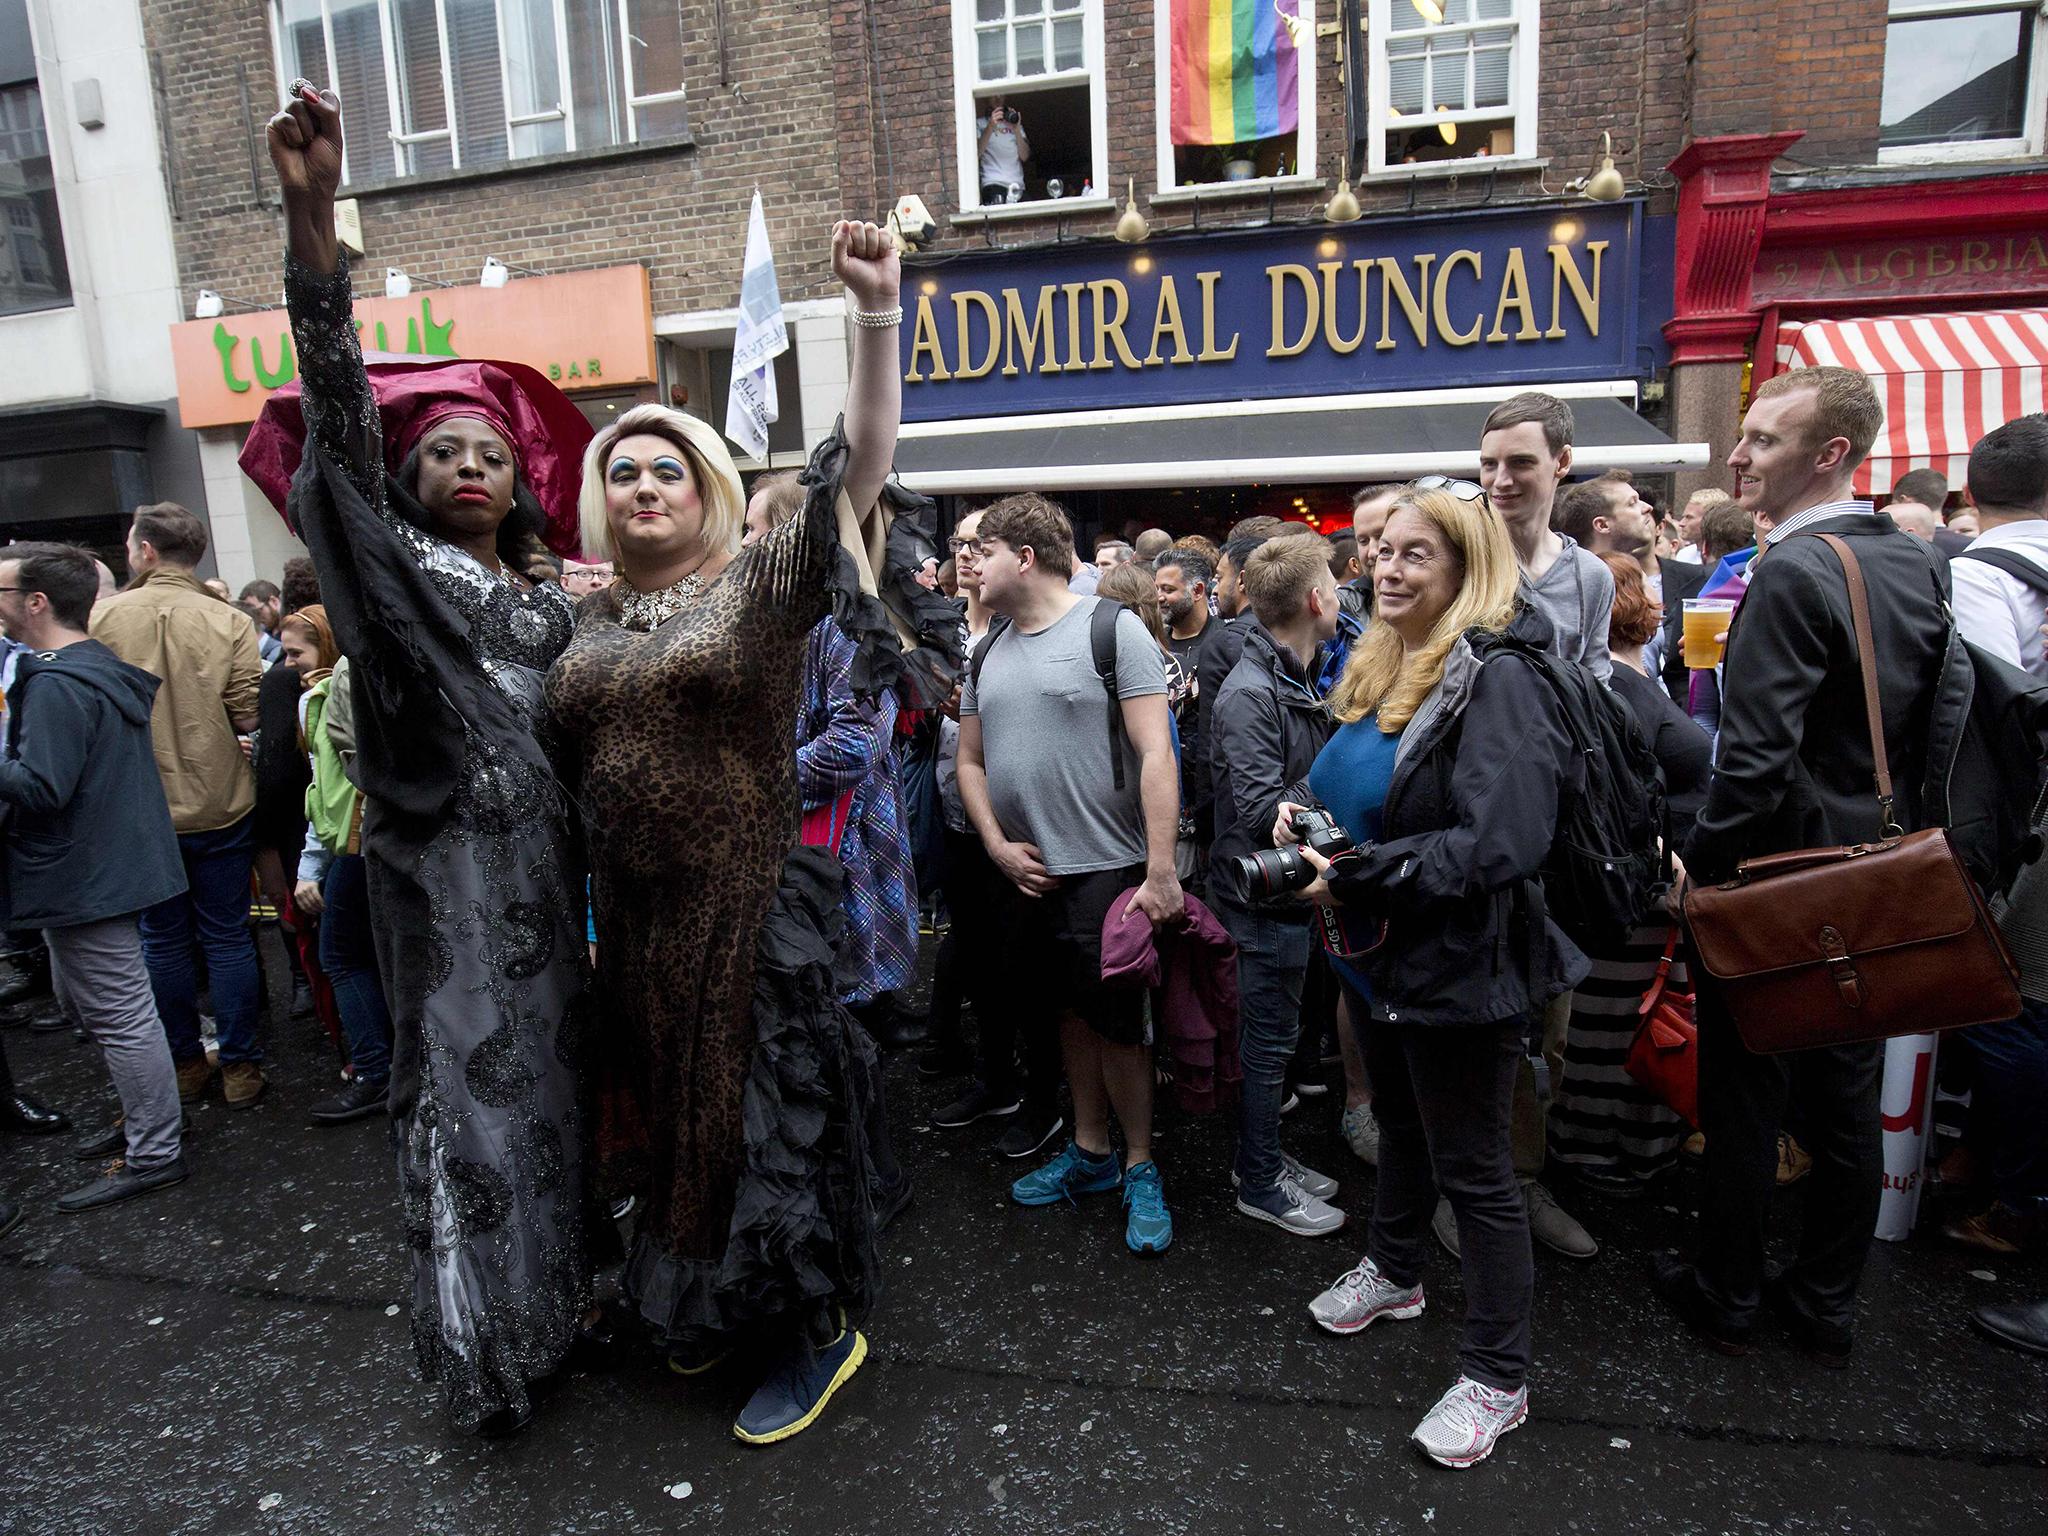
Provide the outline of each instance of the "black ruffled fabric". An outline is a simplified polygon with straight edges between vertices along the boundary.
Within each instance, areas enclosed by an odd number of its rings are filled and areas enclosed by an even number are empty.
[[[637,1236],[621,1282],[625,1297],[667,1347],[701,1352],[761,1324],[823,1344],[837,1334],[841,1315],[856,1324],[869,1313],[880,1291],[869,1128],[880,1114],[880,1063],[872,1044],[836,999],[832,974],[843,882],[841,866],[822,848],[797,848],[784,861],[781,884],[759,931],[753,1004],[757,1039],[741,1105],[746,1155],[724,1253],[714,1260],[677,1259],[649,1234]]]
[[[875,574],[878,597],[863,592],[853,554],[837,547],[826,580],[834,619],[857,646],[850,684],[862,698],[893,687],[903,709],[933,709],[946,700],[964,670],[961,640],[962,604],[916,580],[926,558],[937,558],[937,509],[934,501],[910,491],[893,479],[886,482],[880,499],[889,521],[882,566]],[[842,421],[813,454],[800,479],[808,494],[803,516],[836,525],[836,502],[850,456]]]

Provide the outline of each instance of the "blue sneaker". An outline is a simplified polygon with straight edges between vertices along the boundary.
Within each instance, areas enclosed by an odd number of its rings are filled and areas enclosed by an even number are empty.
[[[1165,1201],[1161,1176],[1155,1164],[1150,1160],[1127,1169],[1124,1176],[1124,1203],[1127,1214],[1126,1242],[1131,1252],[1142,1255],[1163,1253],[1171,1244],[1173,1233],[1171,1216]]]
[[[1050,1205],[1082,1195],[1115,1191],[1121,1184],[1124,1176],[1113,1152],[1097,1158],[1082,1152],[1071,1139],[1059,1154],[1048,1163],[1014,1182],[1011,1188],[1012,1199],[1018,1204],[1032,1207]]]
[[[798,1435],[813,1423],[837,1389],[856,1372],[867,1356],[865,1336],[848,1326],[835,1342],[812,1355],[796,1350],[778,1364],[745,1405],[733,1427],[736,1438],[748,1444],[770,1444]]]

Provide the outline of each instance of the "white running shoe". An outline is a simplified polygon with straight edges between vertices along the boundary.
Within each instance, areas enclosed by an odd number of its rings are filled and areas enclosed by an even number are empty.
[[[1420,1450],[1438,1464],[1453,1468],[1467,1468],[1491,1455],[1500,1436],[1522,1425],[1527,1416],[1528,1394],[1526,1386],[1511,1392],[1489,1387],[1462,1375],[1417,1427],[1411,1438]]]
[[[1342,1228],[1346,1220],[1344,1213],[1306,1190],[1291,1174],[1284,1174],[1277,1184],[1264,1192],[1239,1189],[1235,1206],[1242,1213],[1277,1226],[1296,1235],[1312,1237],[1325,1236]]]
[[[1340,1117],[1340,1134],[1355,1157],[1369,1166],[1377,1166],[1379,1157],[1380,1132],[1370,1104],[1345,1108]]]
[[[1366,1257],[1308,1305],[1315,1324],[1338,1336],[1357,1333],[1384,1316],[1403,1321],[1420,1316],[1426,1307],[1421,1284],[1405,1288],[1396,1286],[1383,1277],[1371,1259]]]
[[[1295,1181],[1309,1195],[1319,1200],[1328,1201],[1336,1196],[1340,1188],[1338,1181],[1307,1167],[1292,1156],[1283,1152],[1281,1156],[1282,1167],[1281,1178]],[[1241,1179],[1234,1166],[1230,1175],[1232,1189],[1241,1188]]]

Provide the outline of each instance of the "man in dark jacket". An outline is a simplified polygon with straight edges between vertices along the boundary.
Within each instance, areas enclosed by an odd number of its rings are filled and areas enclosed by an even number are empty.
[[[1729,878],[1742,860],[1809,847],[1875,841],[1888,818],[1909,831],[1922,824],[1920,790],[1927,773],[1927,739],[1948,637],[1944,579],[1929,548],[1851,495],[1851,479],[1882,426],[1882,407],[1861,373],[1821,366],[1780,375],[1759,388],[1730,457],[1740,502],[1766,531],[1729,636],[1717,763],[1707,803],[1682,851],[1689,880],[1702,883]],[[1746,1050],[1708,976],[1699,985],[1700,1106],[1706,1147],[1699,1264],[1657,1260],[1655,1286],[1691,1327],[1724,1353],[1744,1353],[1759,1303],[1769,1302],[1808,1353],[1836,1365],[1850,1353],[1856,1288],[1874,1228],[1883,1179],[1879,1095],[1884,1050],[1878,1042],[1761,1057]],[[1766,1281],[1765,1215],[1775,1184],[1778,1137],[1789,1112],[1798,1118],[1815,1165],[1805,1185],[1800,1255],[1781,1279]],[[1835,552],[1808,532],[1837,534],[1853,549],[1867,584],[1885,743],[1897,798],[1888,817],[1879,803],[1845,573]]]
[[[0,802],[7,814],[0,925],[43,928],[58,993],[98,1042],[122,1103],[122,1123],[78,1148],[82,1154],[109,1158],[101,1177],[56,1201],[59,1211],[76,1212],[111,1204],[184,1181],[177,1077],[143,960],[137,913],[186,890],[182,861],[151,743],[151,715],[158,679],[124,662],[85,632],[99,581],[90,555],[68,546],[29,543],[0,551],[0,628],[27,648],[8,691],[5,754],[0,757]]]
[[[1238,859],[1272,848],[1271,831],[1284,788],[1305,778],[1333,726],[1305,663],[1337,630],[1339,608],[1336,582],[1322,540],[1286,538],[1270,540],[1247,558],[1242,577],[1254,619],[1242,627],[1242,653],[1211,703],[1215,831],[1210,868],[1211,908],[1236,942],[1243,1082],[1239,1148],[1234,1173],[1239,1211],[1302,1236],[1321,1236],[1343,1226],[1344,1214],[1329,1203],[1337,1183],[1283,1155],[1278,1130],[1286,1069],[1299,1043],[1304,974],[1310,958],[1309,911],[1283,892],[1273,901],[1259,901],[1234,873]]]

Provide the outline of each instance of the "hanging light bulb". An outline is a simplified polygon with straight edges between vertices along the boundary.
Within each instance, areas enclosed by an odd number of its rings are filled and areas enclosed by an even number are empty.
[[[1611,151],[1611,135],[1603,131],[1603,151],[1601,167],[1587,182],[1582,194],[1590,200],[1609,202],[1621,199],[1626,193],[1625,179],[1615,166]]]
[[[1440,0],[1412,0],[1413,7],[1429,24],[1436,25],[1444,22],[1444,13]]]
[[[1114,231],[1115,238],[1122,243],[1131,244],[1143,242],[1149,236],[1149,226],[1144,218],[1135,208],[1134,177],[1128,184],[1126,207],[1116,223]]]

